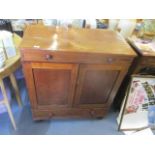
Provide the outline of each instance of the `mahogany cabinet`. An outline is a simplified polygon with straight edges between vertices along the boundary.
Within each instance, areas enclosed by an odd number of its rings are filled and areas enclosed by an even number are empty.
[[[136,55],[130,47],[120,35],[114,32],[107,30],[76,29],[72,28],[68,29],[39,26],[28,26],[24,34],[24,37],[20,47],[22,58],[22,63],[25,76],[30,99],[33,119],[38,120],[47,119],[53,117],[90,117],[94,118],[99,117],[104,117],[108,111],[112,103],[118,89],[124,77],[125,76],[132,61]]]

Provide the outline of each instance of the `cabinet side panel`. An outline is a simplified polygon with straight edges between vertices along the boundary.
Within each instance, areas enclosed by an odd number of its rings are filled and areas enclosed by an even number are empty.
[[[37,108],[37,103],[36,92],[34,82],[34,78],[33,76],[31,63],[23,63],[22,67],[23,65],[23,70],[26,82],[27,87],[30,100],[31,106],[33,108]]]

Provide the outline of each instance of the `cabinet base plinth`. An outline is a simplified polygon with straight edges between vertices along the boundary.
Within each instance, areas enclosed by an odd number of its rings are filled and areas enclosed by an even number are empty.
[[[49,110],[35,110],[37,109],[33,110],[32,108],[33,120],[45,120],[53,118],[103,118],[107,113],[108,112],[107,109],[103,108],[93,109],[79,109],[73,108],[75,109],[71,108],[73,109],[68,108],[70,109],[65,109],[61,110],[63,109]]]

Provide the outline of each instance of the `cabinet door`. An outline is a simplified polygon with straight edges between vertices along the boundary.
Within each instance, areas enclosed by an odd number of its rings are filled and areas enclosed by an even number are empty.
[[[111,65],[93,64],[88,65],[83,64],[81,65],[80,66],[78,80],[77,85],[75,99],[75,104],[76,106],[85,107],[94,107],[92,106],[99,107],[104,107],[108,105],[110,105],[123,78],[126,72],[123,67],[115,65],[116,66]]]
[[[43,63],[31,63],[31,70],[27,76],[28,79],[34,81],[30,83],[28,80],[28,84],[30,88],[34,92],[35,92],[36,97],[33,97],[34,93],[32,94],[28,94],[30,95],[32,99],[33,105],[35,108],[43,108],[47,109],[51,107],[67,107],[72,106],[74,90],[75,90],[75,86],[77,74],[77,70],[78,66],[74,64],[61,64]],[[36,98],[35,100],[33,99]]]

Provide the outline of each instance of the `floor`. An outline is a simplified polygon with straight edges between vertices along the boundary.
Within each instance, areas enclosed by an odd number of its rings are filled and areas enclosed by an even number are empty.
[[[32,120],[32,116],[29,102],[26,89],[24,88],[25,84],[23,80],[20,80],[18,83],[20,87],[20,91],[21,93],[22,99],[24,102],[23,108],[19,108],[15,99],[12,100],[12,108],[14,116],[16,121],[17,127],[18,129],[15,131],[12,126],[9,119],[7,112],[0,114],[0,134],[3,135],[55,135],[122,135],[123,133],[118,131],[118,126],[116,120],[118,113],[111,110],[107,116],[103,119],[54,119],[46,121],[36,121],[36,122]]]

